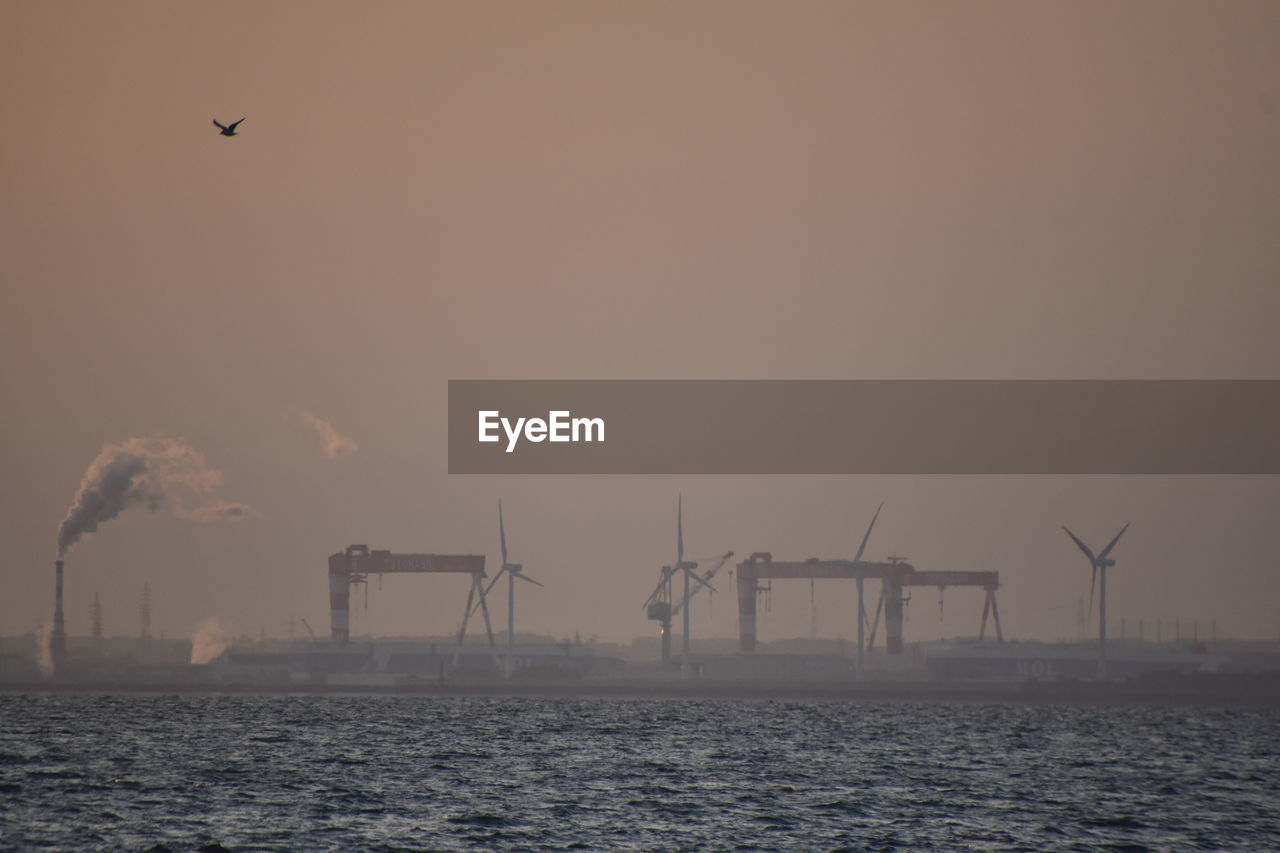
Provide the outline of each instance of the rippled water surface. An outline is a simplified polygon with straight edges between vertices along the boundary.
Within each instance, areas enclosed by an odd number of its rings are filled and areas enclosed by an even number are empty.
[[[1280,849],[1280,714],[1276,711],[902,703],[392,697],[0,695],[0,848],[8,849],[245,850],[838,850]]]

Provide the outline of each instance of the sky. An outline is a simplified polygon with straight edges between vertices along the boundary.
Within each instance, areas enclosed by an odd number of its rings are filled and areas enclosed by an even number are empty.
[[[326,556],[356,542],[400,552],[482,553],[498,564],[497,502],[503,500],[513,558],[547,587],[518,590],[517,629],[622,641],[655,633],[640,607],[674,553],[676,497],[683,493],[688,554],[770,551],[779,559],[851,556],[876,505],[886,503],[866,556],[904,555],[920,568],[999,570],[1005,632],[1026,639],[1076,637],[1090,570],[1059,525],[1101,545],[1128,521],[1107,596],[1114,620],[1175,620],[1238,637],[1278,638],[1280,482],[1264,477],[472,477],[447,474],[445,398],[448,379],[1065,379],[1279,379],[1280,252],[1280,6],[1272,2],[651,2],[96,3],[10,0],[0,6],[0,95],[9,119],[0,141],[0,545],[0,635],[23,634],[51,621],[57,535],[84,474],[104,447],[137,439],[182,442],[199,453],[205,475],[166,509],[131,508],[74,543],[66,557],[68,632],[88,633],[90,601],[100,594],[107,634],[136,634],[142,584],[152,587],[152,632],[178,638],[213,616],[234,633],[284,635],[296,619],[328,633]],[[441,635],[457,628],[467,589],[461,578],[388,576],[354,607],[355,632]],[[908,641],[975,632],[982,593],[917,591],[908,607]],[[777,584],[760,625],[761,640],[810,634],[809,585]],[[819,632],[851,637],[853,585],[829,581],[816,585]],[[693,610],[695,637],[734,635],[733,591],[727,582]],[[236,521],[201,509],[243,505]],[[245,117],[234,138],[212,126]]]

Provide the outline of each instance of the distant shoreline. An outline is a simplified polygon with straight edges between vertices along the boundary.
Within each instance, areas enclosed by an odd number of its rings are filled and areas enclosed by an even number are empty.
[[[426,681],[388,685],[187,682],[123,683],[54,680],[0,684],[0,694],[89,694],[378,695],[406,695],[411,696],[612,699],[706,699],[844,701],[893,701],[991,703],[1249,706],[1280,707],[1280,673],[1255,674],[1198,674],[1099,684],[1091,682],[958,682],[920,681],[819,682],[602,679],[525,681]]]

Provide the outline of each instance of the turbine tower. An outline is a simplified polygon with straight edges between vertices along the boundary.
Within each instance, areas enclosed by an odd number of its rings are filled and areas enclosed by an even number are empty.
[[[724,564],[732,556],[732,552],[720,558],[719,563],[702,577],[695,573],[699,562],[684,559],[684,552],[681,494],[678,501],[677,528],[677,558],[674,564],[662,567],[658,584],[645,603],[648,618],[661,622],[662,628],[662,659],[665,666],[670,659],[670,643],[671,619],[678,612],[682,611],[683,632],[681,662],[681,669],[688,673],[689,665],[690,629],[689,600],[699,590],[704,587],[713,592],[717,591],[707,582]],[[677,573],[683,574],[683,592],[680,602],[673,605],[672,580]],[[691,587],[691,581],[698,586]]]
[[[856,584],[858,600],[857,629],[858,639],[856,676],[861,679],[864,673],[865,655],[866,613],[864,601],[864,579],[860,574],[856,579]],[[865,532],[853,562],[858,563],[862,562],[863,555],[873,528],[883,507],[883,501],[878,507]]]
[[[687,674],[690,668],[690,614],[689,601],[691,597],[690,579],[714,592],[713,587],[695,574],[697,562],[685,561],[682,522],[682,493],[678,498],[677,537],[677,559],[673,568],[683,574],[683,591],[681,607],[683,623],[681,669]]]
[[[1097,581],[1099,608],[1099,653],[1097,675],[1099,681],[1106,680],[1106,569],[1115,565],[1115,560],[1109,559],[1109,555],[1130,525],[1126,524],[1096,557],[1088,546],[1064,525],[1063,529],[1089,560],[1091,565],[1091,586],[1090,607],[1092,605],[1094,581]]]
[[[499,502],[499,513],[502,566],[484,590],[485,597],[505,573],[508,579],[508,602],[506,675],[509,679],[514,673],[514,596],[515,582],[517,578],[541,587],[545,585],[524,574],[522,564],[509,563],[501,500]]]

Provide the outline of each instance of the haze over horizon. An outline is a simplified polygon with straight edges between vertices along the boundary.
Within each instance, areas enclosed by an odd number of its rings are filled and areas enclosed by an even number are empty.
[[[482,553],[498,568],[497,500],[503,499],[511,556],[547,587],[519,592],[517,630],[626,641],[655,631],[640,607],[675,550],[676,494],[684,494],[686,553],[771,551],[777,558],[851,557],[877,504],[886,502],[866,556],[902,555],[922,569],[999,570],[1006,635],[1030,639],[1074,638],[1090,571],[1059,525],[1100,546],[1131,521],[1107,585],[1113,622],[1180,618],[1234,637],[1277,638],[1280,482],[1271,477],[449,477],[445,441],[446,381],[467,378],[1169,378],[1278,379],[1280,305],[1280,6],[1270,2],[974,3],[944,7],[893,3],[505,4],[72,4],[17,1],[0,6],[0,90],[13,125],[0,141],[4,308],[0,315],[0,541],[5,545],[0,635],[22,634],[50,622],[57,537],[85,472],[105,446],[148,437],[184,442],[217,474],[200,506],[252,508],[254,516],[208,524],[138,505],[82,536],[67,554],[67,631],[87,634],[89,602],[100,592],[108,634],[136,634],[142,583],[152,587],[152,633],[186,637],[211,616],[233,633],[283,635],[292,619],[328,634],[326,556],[356,542],[401,552]],[[390,576],[352,604],[357,633],[444,634],[456,629],[467,591],[463,579]],[[917,590],[908,610],[907,641],[977,632],[981,592]],[[760,639],[809,635],[809,584],[776,584]],[[853,636],[853,584],[818,582],[820,634]],[[694,608],[694,637],[734,635],[735,596],[728,580]],[[246,117],[231,139],[209,124]]]

